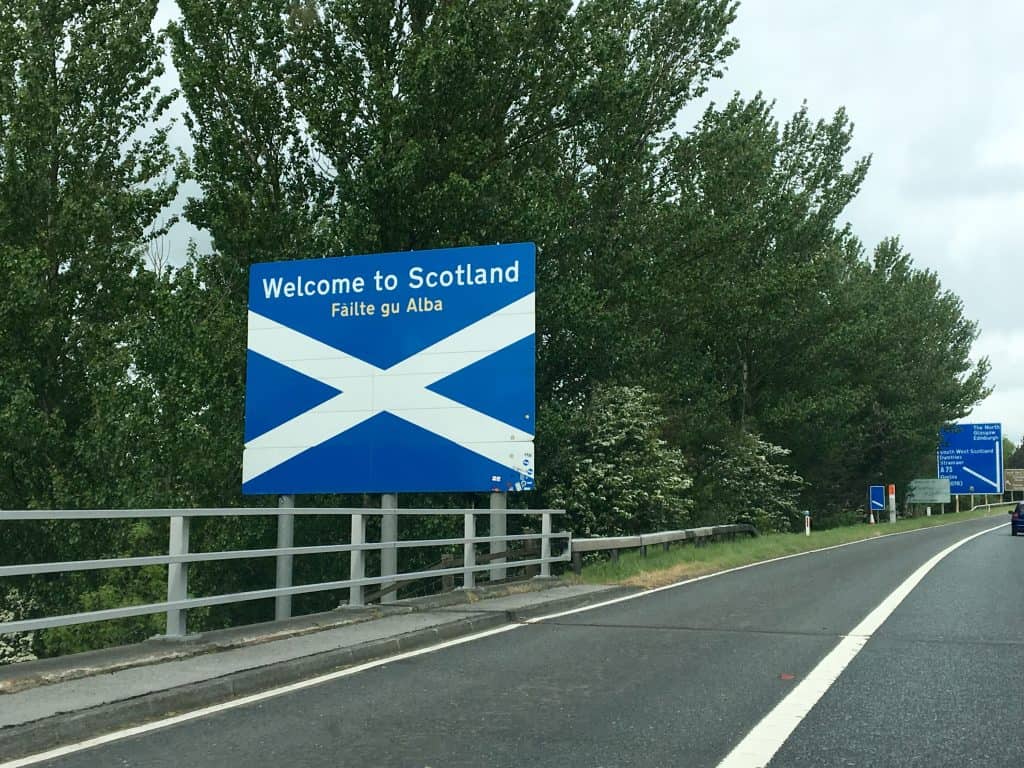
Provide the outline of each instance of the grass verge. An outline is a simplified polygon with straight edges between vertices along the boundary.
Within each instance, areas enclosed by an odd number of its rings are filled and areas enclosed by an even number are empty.
[[[1005,514],[1014,504],[1005,504],[990,508],[937,516],[902,519],[893,524],[860,525],[813,532],[809,538],[803,534],[770,534],[754,538],[711,542],[699,547],[689,543],[675,545],[668,552],[651,547],[647,557],[641,557],[638,551],[621,552],[618,562],[606,561],[586,565],[578,578],[568,574],[565,578],[576,583],[599,584],[617,584],[652,588],[748,564],[836,545],[875,538],[885,535],[986,517],[1006,519]]]

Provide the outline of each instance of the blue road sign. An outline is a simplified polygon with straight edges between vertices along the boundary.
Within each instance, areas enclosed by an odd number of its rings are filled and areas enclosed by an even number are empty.
[[[881,485],[873,485],[869,487],[869,510],[885,510],[885,487]]]
[[[951,493],[955,495],[974,494],[991,494],[1003,492],[1003,464],[1001,423],[951,425],[940,431],[940,445],[937,453],[938,479],[949,479]]]
[[[535,380],[535,246],[530,243],[256,264],[250,268],[243,494],[527,490],[534,488]]]

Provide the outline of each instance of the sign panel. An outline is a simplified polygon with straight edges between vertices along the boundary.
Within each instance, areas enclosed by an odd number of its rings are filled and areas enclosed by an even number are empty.
[[[991,494],[1003,492],[1003,464],[1001,423],[951,425],[940,432],[940,445],[937,453],[938,477],[949,480],[951,493],[956,495],[971,494]]]
[[[532,243],[513,244],[257,264],[250,268],[243,494],[528,490],[534,487],[535,248]]]
[[[950,483],[949,479],[914,479],[909,484],[906,502],[912,504],[946,504],[951,502]]]
[[[869,510],[874,511],[884,510],[885,506],[885,487],[881,485],[873,485],[869,487]]]
[[[1004,469],[1004,491],[1024,491],[1024,469]]]

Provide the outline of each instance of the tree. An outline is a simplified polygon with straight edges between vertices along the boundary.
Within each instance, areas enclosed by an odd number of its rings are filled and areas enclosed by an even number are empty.
[[[580,400],[601,382],[632,377],[643,342],[633,309],[645,278],[639,270],[649,253],[643,216],[656,191],[649,178],[660,146],[681,105],[701,91],[736,44],[726,34],[735,6],[723,0],[589,0],[485,0],[476,4],[414,1],[385,4],[375,0],[273,1],[248,4],[181,1],[182,19],[170,29],[196,149],[190,169],[204,191],[185,211],[189,219],[213,233],[214,253],[199,257],[211,301],[242,318],[248,265],[260,260],[533,239],[539,246],[538,382],[542,399]],[[234,438],[218,446],[217,473],[233,477],[241,440],[243,326],[240,319],[216,338],[239,342],[201,357],[221,363],[210,372],[220,383],[221,432]]]
[[[164,117],[171,95],[161,95],[153,83],[163,70],[161,38],[151,30],[157,0],[71,2],[11,0],[0,7],[0,285],[0,360],[0,507],[85,507],[97,502],[119,506],[132,503],[117,483],[139,459],[138,449],[122,422],[143,397],[133,378],[134,319],[145,311],[150,299],[141,258],[147,240],[160,234],[158,215],[176,194]],[[109,555],[126,541],[123,525],[62,523],[6,524],[0,536],[4,559],[16,562],[70,560]],[[48,614],[76,610],[78,597],[102,586],[106,575],[101,573],[19,580],[21,598]],[[45,633],[35,634],[34,646],[45,650]]]
[[[851,251],[837,262],[841,267],[817,336],[794,353],[787,388],[767,409],[763,418],[769,436],[787,435],[794,462],[811,485],[809,496],[817,505],[834,510],[859,506],[864,484],[886,480],[902,484],[934,468],[934,456],[940,427],[966,416],[974,405],[986,396],[987,359],[973,364],[969,355],[978,327],[964,317],[961,300],[943,288],[934,272],[916,269],[895,238],[881,242],[867,262]]]
[[[1021,444],[1012,451],[1012,454],[1004,454],[1004,456],[1009,456],[1005,464],[1006,468],[1020,469],[1024,469],[1024,438],[1022,438]]]
[[[691,133],[673,140],[667,149],[663,174],[672,193],[658,220],[672,237],[655,262],[655,298],[649,303],[663,318],[664,337],[658,368],[669,370],[677,432],[696,450],[738,432],[762,429],[757,420],[776,391],[785,391],[791,370],[790,359],[817,333],[820,310],[835,275],[830,253],[849,240],[849,233],[837,224],[838,216],[856,193],[867,171],[867,159],[856,161],[848,171],[843,164],[852,139],[852,127],[842,109],[829,121],[811,122],[805,106],[781,127],[774,117],[772,104],[760,95],[747,102],[737,95],[722,108],[711,105]]]
[[[166,144],[166,127],[157,124],[169,104],[152,83],[162,71],[160,38],[150,30],[157,0],[74,2],[11,0],[0,9],[0,281],[6,288],[0,296],[0,355],[6,368],[0,382],[0,506],[75,504],[96,478],[68,478],[67,469],[76,465],[76,451],[98,411],[96,400],[106,388],[127,381],[131,362],[119,353],[130,333],[129,320],[146,302],[136,278],[142,268],[140,248],[155,232],[156,215],[173,198],[175,186],[167,177],[173,158]]]

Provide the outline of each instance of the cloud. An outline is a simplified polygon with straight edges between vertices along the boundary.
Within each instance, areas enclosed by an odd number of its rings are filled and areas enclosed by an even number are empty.
[[[1016,444],[1020,444],[1024,431],[1024,384],[1020,384],[1014,387],[997,390],[983,403],[976,408],[964,422],[969,423],[1001,423],[1003,427],[1003,434]]]

